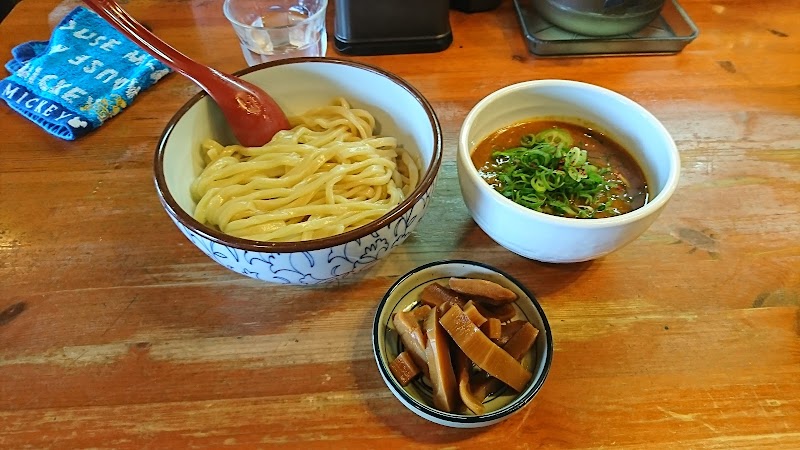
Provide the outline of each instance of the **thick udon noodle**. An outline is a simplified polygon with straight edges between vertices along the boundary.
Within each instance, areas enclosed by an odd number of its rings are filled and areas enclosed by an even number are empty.
[[[368,111],[353,108],[343,99],[337,99],[334,105],[312,109],[299,116],[290,118],[292,129],[280,132],[264,147],[224,146],[208,138],[202,145],[206,166],[191,186],[192,195],[197,204],[194,214],[195,219],[232,236],[261,241],[299,241],[327,237],[355,229],[379,218],[394,208],[415,189],[419,181],[418,165],[407,151],[399,147],[394,137],[374,136],[375,119]]]

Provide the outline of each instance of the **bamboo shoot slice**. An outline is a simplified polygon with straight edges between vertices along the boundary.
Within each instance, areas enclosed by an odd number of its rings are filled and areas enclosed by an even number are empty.
[[[408,385],[411,381],[421,373],[421,371],[418,366],[414,363],[413,359],[407,351],[403,351],[389,364],[389,368],[392,373],[400,384],[404,386]]]
[[[474,302],[471,300],[464,305],[463,310],[464,312],[476,326],[481,327],[488,319],[482,315],[476,307]]]
[[[501,334],[501,324],[499,319],[493,318],[488,318],[480,327],[481,329],[487,337],[494,341],[500,338]]]
[[[512,291],[494,282],[482,279],[464,278],[450,278],[449,283],[449,287],[455,291],[471,297],[479,297],[493,304],[499,305],[513,302],[517,300],[517,295]]]
[[[526,321],[514,321],[504,325],[504,332],[510,332],[516,329],[516,331],[507,341],[502,347],[508,354],[519,361],[531,348],[539,332],[533,325]],[[474,397],[481,402],[491,393],[496,391],[502,387],[502,382],[495,378],[484,374],[472,380],[471,387],[471,391]],[[508,329],[505,328],[510,325]]]
[[[427,341],[426,351],[429,369],[429,376],[433,389],[433,402],[435,407],[446,412],[454,412],[457,402],[457,387],[450,355],[450,345],[449,340],[439,321],[440,316],[437,308],[433,308],[425,322],[425,329]],[[452,309],[458,308],[456,304]]]
[[[439,322],[463,352],[479,367],[491,375],[499,379],[518,392],[522,392],[532,376],[520,363],[505,351],[492,342],[479,328],[475,326],[466,314],[458,306],[452,306],[442,317]]]
[[[517,313],[512,303],[497,305],[482,302],[481,299],[476,299],[475,306],[485,318],[496,318],[502,322],[506,322],[514,318]]]
[[[425,346],[426,348],[426,338],[424,332],[415,318],[413,313],[400,311],[394,314],[393,319],[393,323],[397,332],[406,351],[408,351],[417,366],[427,375],[429,372]]]
[[[420,295],[420,300],[424,303],[434,308],[440,306],[442,303],[451,302],[455,303],[463,307],[465,302],[458,293],[446,287],[434,282],[426,286],[422,291]]]
[[[530,349],[535,341],[539,331],[538,329],[528,322],[525,322],[517,333],[515,333],[503,347],[506,352],[516,360],[520,360]]]
[[[465,406],[476,415],[485,413],[485,407],[482,402],[485,397],[476,398],[471,391],[470,386],[470,362],[468,358],[460,348],[454,346],[452,350],[456,376],[458,383],[459,396]]]
[[[417,322],[423,322],[427,317],[431,309],[430,305],[424,304],[420,306],[415,308],[410,312],[413,314],[414,318]]]
[[[499,346],[503,347],[510,339],[515,334],[516,334],[527,321],[523,320],[512,320],[508,322],[503,324],[501,328],[501,336],[496,342]]]

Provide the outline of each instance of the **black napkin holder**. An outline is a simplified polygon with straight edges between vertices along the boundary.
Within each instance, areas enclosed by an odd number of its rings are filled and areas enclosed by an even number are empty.
[[[349,55],[370,55],[437,52],[446,49],[453,41],[449,20],[449,0],[337,0],[335,5],[334,44],[337,51]]]

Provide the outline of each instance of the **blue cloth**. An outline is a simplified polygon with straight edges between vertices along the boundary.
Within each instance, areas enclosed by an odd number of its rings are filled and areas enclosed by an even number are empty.
[[[97,14],[81,6],[70,12],[55,29],[49,41],[33,41],[21,44],[12,50],[12,59],[5,66],[12,75],[0,81],[0,97],[13,109],[59,138],[73,140],[95,129],[129,105],[139,93],[170,72],[168,68],[125,37]]]

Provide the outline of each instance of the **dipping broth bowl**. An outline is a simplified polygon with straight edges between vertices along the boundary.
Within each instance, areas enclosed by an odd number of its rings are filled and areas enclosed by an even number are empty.
[[[498,269],[479,262],[464,260],[443,260],[429,263],[418,267],[405,274],[392,285],[379,304],[373,324],[373,352],[381,376],[392,394],[413,413],[434,423],[455,428],[473,428],[489,426],[507,419],[530,403],[542,387],[550,369],[553,353],[553,342],[550,325],[540,304],[528,289],[510,275]],[[516,319],[524,319],[531,323],[539,332],[529,353],[521,361],[532,373],[531,379],[523,391],[518,393],[508,387],[490,396],[484,401],[485,413],[479,415],[444,412],[433,407],[430,386],[419,380],[413,381],[404,388],[389,369],[389,365],[403,349],[392,322],[393,314],[400,311],[408,311],[420,305],[420,293],[427,285],[437,282],[446,286],[450,277],[479,278],[495,282],[515,292],[518,298],[514,304],[517,311]]]
[[[591,260],[609,254],[634,240],[650,227],[667,204],[678,185],[680,169],[679,153],[671,136],[662,124],[642,106],[616,92],[594,85],[569,80],[537,80],[515,84],[496,91],[482,99],[468,114],[460,131],[457,155],[457,171],[462,195],[467,207],[478,226],[498,244],[523,257],[549,263],[567,263]],[[471,153],[482,140],[499,129],[521,121],[535,119],[574,119],[594,125],[627,150],[642,170],[648,184],[649,200],[643,207],[614,217],[585,219],[560,217],[526,208],[503,196],[484,180],[471,160]]]
[[[331,104],[337,97],[343,97],[354,107],[368,110],[377,120],[376,134],[396,137],[399,145],[418,156],[421,167],[419,186],[388,214],[360,228],[327,238],[296,242],[263,242],[233,237],[196,221],[192,215],[196,205],[190,193],[190,186],[203,167],[201,142],[209,137],[227,146],[236,142],[222,114],[214,101],[204,93],[193,96],[171,119],[161,137],[155,156],[155,183],[161,203],[179,230],[206,255],[228,269],[265,282],[302,285],[328,282],[368,268],[405,240],[418,224],[428,206],[442,157],[442,136],[439,122],[432,107],[419,92],[399,77],[377,68],[355,62],[324,58],[298,58],[259,64],[236,74],[268,91],[288,116],[300,114],[312,108]]]

